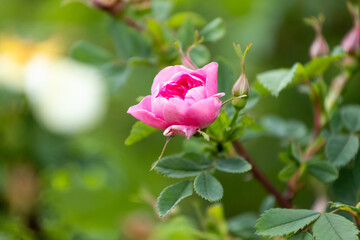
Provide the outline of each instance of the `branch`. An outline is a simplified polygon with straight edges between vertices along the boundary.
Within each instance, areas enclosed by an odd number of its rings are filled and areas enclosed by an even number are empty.
[[[286,208],[293,208],[292,204],[284,197],[282,195],[271,183],[261,171],[255,163],[251,158],[246,150],[240,142],[235,140],[231,143],[238,154],[246,159],[248,163],[252,166],[252,170],[251,170],[253,175],[262,185],[269,193],[273,195],[281,207]]]

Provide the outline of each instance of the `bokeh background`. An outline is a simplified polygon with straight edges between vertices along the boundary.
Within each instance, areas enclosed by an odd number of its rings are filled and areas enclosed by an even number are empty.
[[[153,78],[159,69],[152,66],[137,66],[132,69],[125,84],[117,92],[110,94],[105,93],[106,86],[92,69],[82,65],[77,69],[68,57],[73,44],[80,40],[87,40],[114,52],[114,48],[108,33],[109,16],[105,13],[76,2],[64,5],[61,0],[2,0],[0,10],[0,184],[0,239],[39,239],[35,232],[42,232],[46,239],[144,239],[148,229],[156,229],[162,221],[157,218],[152,205],[159,192],[173,181],[148,170],[158,156],[166,139],[159,132],[129,147],[123,144],[135,119],[126,113],[128,107],[136,103],[136,98],[148,94]],[[344,0],[237,0],[179,0],[174,2],[173,12],[192,11],[200,14],[208,21],[220,16],[226,21],[227,33],[219,42],[208,44],[212,60],[221,57],[231,61],[236,77],[241,71],[232,46],[233,40],[243,45],[254,42],[247,59],[247,69],[250,82],[254,82],[256,74],[273,68],[290,67],[296,62],[303,63],[309,61],[308,50],[314,36],[313,30],[304,24],[302,19],[322,13],[326,16],[323,32],[331,48],[338,45],[345,34],[353,24]],[[227,219],[242,212],[257,211],[262,201],[267,195],[259,184],[246,175],[217,174],[225,189],[223,202]],[[297,118],[311,128],[312,118],[310,100],[294,88],[283,92],[279,98],[268,97],[262,100],[251,111],[256,117],[272,112],[288,119]],[[268,137],[250,141],[244,143],[258,164],[280,189],[286,186],[277,179],[277,174],[283,165],[278,159],[278,154],[282,147],[280,140]],[[31,69],[21,70],[21,62],[25,62],[34,49],[50,56],[62,55],[64,59],[55,63],[43,63],[41,56],[34,61]],[[349,83],[344,95],[344,102],[359,103],[360,76],[356,75]],[[193,196],[182,203],[181,212],[193,217],[193,203],[199,204],[204,209],[208,204]],[[310,207],[313,199],[311,190],[304,188],[295,202],[303,207]],[[186,141],[179,137],[170,143],[166,153],[171,154],[181,150]],[[33,72],[25,87],[18,77],[21,71]],[[19,56],[19,66],[6,62],[6,56]],[[48,77],[54,78],[54,84],[44,83]],[[85,82],[81,80],[84,75],[90,80]],[[33,92],[25,97],[23,91]],[[73,121],[67,122],[75,116]]]

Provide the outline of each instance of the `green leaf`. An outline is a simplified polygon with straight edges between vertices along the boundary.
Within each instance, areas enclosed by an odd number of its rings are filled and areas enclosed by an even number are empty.
[[[342,54],[339,54],[341,55],[331,56],[327,56],[316,58],[312,60],[304,66],[304,74],[307,78],[311,78],[315,77],[324,73],[332,63],[340,59],[346,55]]]
[[[323,213],[318,219],[315,223],[313,227],[313,234],[317,240],[358,240],[357,233],[358,235],[358,231],[353,223],[348,220],[340,215],[327,213]]]
[[[113,58],[112,54],[105,49],[99,46],[89,42],[85,41],[78,41],[78,42],[74,44],[72,48],[70,53],[71,57],[79,61],[89,64],[95,64],[93,65],[103,64],[112,60]]]
[[[167,187],[160,194],[157,200],[157,207],[160,217],[164,217],[165,216],[183,199],[191,195],[192,195],[193,191],[192,181],[188,180],[185,180]]]
[[[279,180],[286,182],[287,181],[292,177],[298,168],[298,166],[296,164],[292,163],[286,166],[279,172],[278,176]]]
[[[223,58],[217,58],[216,61],[218,64],[218,92],[223,92],[230,95],[232,87],[234,78],[234,74],[233,69],[230,62]]]
[[[341,116],[344,124],[347,129],[352,132],[356,132],[360,131],[360,106],[358,105],[347,105],[341,109]]]
[[[325,147],[325,152],[327,157],[335,166],[340,167],[345,165],[351,161],[351,160],[356,154],[358,150],[359,146],[359,141],[357,136],[353,135],[334,135],[332,136],[331,136],[327,143]]]
[[[133,29],[128,26],[122,21],[113,19],[110,23],[109,28],[109,32],[116,50],[117,55],[122,59],[128,59],[133,56],[146,57],[150,57],[151,50],[147,41],[141,34],[137,32]]]
[[[301,232],[289,238],[288,240],[315,240],[311,234],[307,232]]]
[[[214,123],[210,125],[207,129],[207,133],[213,138],[219,141],[223,141],[224,139],[224,128],[226,128],[229,124],[231,121],[231,120],[224,110],[222,111],[221,111],[218,117],[214,122]]]
[[[239,215],[232,218],[228,220],[228,227],[230,232],[236,236],[242,238],[247,239],[251,238],[252,239],[256,238],[255,232],[255,228],[254,227],[256,223],[257,217],[255,214],[251,213],[245,213],[240,215]]]
[[[217,169],[224,172],[233,173],[243,173],[251,170],[252,168],[251,166],[244,158],[240,157],[231,157],[233,158],[220,159],[219,158],[215,167]]]
[[[342,118],[340,112],[340,111],[336,110],[338,111],[335,111],[331,117],[329,124],[330,124],[330,128],[333,133],[337,133],[340,132],[343,126]]]
[[[190,57],[193,62],[194,62],[196,66],[201,67],[202,67],[210,61],[210,52],[208,48],[203,45],[198,45],[190,50]]]
[[[191,20],[194,25],[194,26],[199,27],[203,26],[206,23],[204,18],[200,15],[194,12],[181,12],[172,16],[167,22],[168,26],[173,28],[177,28],[181,26],[187,19]]]
[[[221,18],[216,18],[209,23],[200,31],[200,35],[204,36],[204,42],[214,42],[220,39],[225,35],[226,29],[225,23],[223,19]]]
[[[203,161],[204,160],[186,158],[186,156],[168,156],[163,158],[162,158],[155,168],[155,170],[159,173],[169,177],[176,178],[192,177],[200,174],[202,170],[204,170],[210,167],[210,163],[206,162],[205,161],[203,165],[199,164],[199,161]]]
[[[260,218],[259,218],[255,227],[258,229],[257,234],[264,236],[274,237],[277,236],[284,236],[292,234],[296,232],[315,221],[320,215],[320,213],[311,210],[297,209],[284,209],[274,208],[276,209],[271,209],[263,213]]]
[[[337,169],[334,165],[327,161],[313,160],[312,161],[308,161],[306,164],[306,168],[310,174],[317,178],[319,180],[325,183],[333,182],[334,181],[338,178],[339,174]]]
[[[194,40],[195,27],[193,23],[190,19],[187,19],[180,27],[178,30],[176,37],[180,41],[182,49],[185,50],[190,46],[193,44]]]
[[[297,76],[300,71],[302,71],[302,65],[298,63],[295,63],[291,69],[281,69],[273,70],[262,73],[258,75],[257,76],[258,81],[268,90],[269,90],[272,95],[276,97],[278,96],[280,92],[293,82],[297,81]]]
[[[208,173],[201,173],[200,175],[195,178],[194,185],[195,190],[198,195],[211,202],[218,201],[222,198],[223,194],[223,188],[220,182],[214,177]]]
[[[359,170],[360,169],[356,169],[358,172],[357,172],[351,167],[347,168],[347,167],[340,170],[339,177],[333,184],[332,188],[337,201],[340,201],[347,204],[354,204],[356,203],[358,199],[359,187],[359,182],[355,180],[359,174]]]
[[[132,127],[130,134],[126,140],[125,141],[125,145],[131,145],[139,141],[153,133],[157,131],[158,130],[140,121],[137,121]]]
[[[163,0],[153,0],[151,1],[151,5],[152,17],[153,17],[160,21],[164,21],[167,19],[171,12],[174,6],[175,1]]]
[[[297,120],[293,119],[286,120],[282,118],[275,115],[266,115],[260,119],[260,122],[266,132],[272,136],[280,138],[299,139],[300,139],[306,135],[307,131],[305,124]]]

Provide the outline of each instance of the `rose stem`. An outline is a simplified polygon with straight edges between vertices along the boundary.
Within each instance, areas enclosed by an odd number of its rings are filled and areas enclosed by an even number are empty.
[[[262,185],[269,193],[273,195],[281,207],[286,208],[293,208],[292,204],[283,196],[282,195],[271,183],[261,171],[252,159],[246,150],[243,146],[239,141],[236,140],[232,142],[233,147],[240,156],[244,157],[247,162],[252,166],[252,170],[251,170],[253,175]]]

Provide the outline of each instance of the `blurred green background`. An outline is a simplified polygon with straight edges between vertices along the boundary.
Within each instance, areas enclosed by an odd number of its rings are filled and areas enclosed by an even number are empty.
[[[134,68],[124,86],[106,100],[106,114],[97,126],[86,132],[65,137],[51,133],[36,123],[32,113],[27,110],[22,101],[14,101],[20,96],[4,89],[0,92],[0,183],[1,190],[0,209],[0,239],[24,239],[29,230],[25,226],[35,229],[40,228],[52,239],[140,239],[131,237],[131,231],[140,232],[155,223],[159,222],[150,204],[164,187],[170,184],[171,180],[149,171],[152,162],[158,157],[165,140],[160,131],[141,142],[128,147],[123,144],[135,119],[126,113],[128,107],[136,103],[135,98],[148,94],[152,81],[158,70],[154,67],[140,66]],[[273,68],[290,67],[296,62],[308,62],[308,48],[314,37],[314,31],[303,23],[302,18],[323,13],[326,17],[323,32],[331,48],[338,45],[345,34],[351,27],[352,21],[347,11],[345,1],[339,0],[316,1],[312,0],[196,0],[180,0],[175,2],[173,13],[183,11],[197,12],[208,20],[221,17],[226,21],[227,33],[219,42],[209,44],[212,60],[221,57],[231,61],[236,77],[240,72],[240,67],[232,46],[233,40],[244,46],[250,42],[254,44],[248,56],[247,69],[250,82],[255,81],[256,74]],[[60,44],[67,54],[74,43],[80,40],[86,40],[114,51],[107,29],[109,17],[104,13],[78,2],[64,5],[58,0],[49,1],[39,0],[3,0],[0,9],[0,37],[12,36],[35,39],[39,41],[53,37],[61,39]],[[224,198],[225,214],[227,218],[246,211],[257,211],[262,200],[267,194],[258,183],[243,175],[217,174],[224,187]],[[310,100],[295,89],[289,89],[276,98],[268,97],[260,101],[251,113],[258,116],[273,112],[285,118],[295,118],[302,121],[311,129],[312,118]],[[285,185],[277,179],[277,173],[282,166],[277,156],[282,146],[280,141],[265,137],[259,140],[250,140],[244,143],[259,165],[278,187],[284,189]],[[34,203],[28,222],[24,224],[11,203],[11,194],[15,194],[15,199],[32,196],[17,194],[27,184],[36,191]],[[360,76],[353,77],[345,91],[344,102],[359,103]],[[310,207],[313,194],[305,188],[294,203],[304,207]],[[181,211],[193,216],[192,202],[199,201],[203,208],[208,204],[196,197],[191,197],[182,204]],[[170,143],[166,155],[180,151],[185,141],[179,137]],[[13,175],[18,176],[20,183],[12,183]]]

